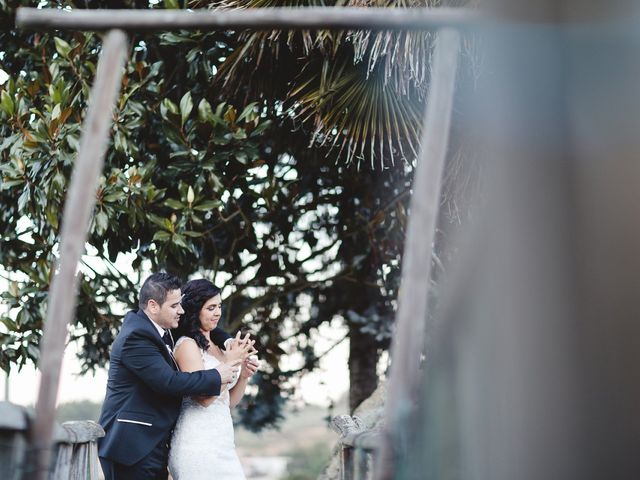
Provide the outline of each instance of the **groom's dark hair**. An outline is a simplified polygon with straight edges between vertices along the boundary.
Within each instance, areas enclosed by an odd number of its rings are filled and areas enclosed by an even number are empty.
[[[140,289],[139,298],[139,307],[142,309],[146,308],[149,300],[155,300],[160,306],[166,300],[167,292],[181,288],[182,282],[176,277],[165,272],[159,272],[153,274],[147,278]]]

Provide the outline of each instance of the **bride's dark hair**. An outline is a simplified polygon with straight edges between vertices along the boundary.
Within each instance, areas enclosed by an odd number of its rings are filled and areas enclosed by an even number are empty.
[[[200,311],[205,303],[211,298],[219,294],[221,290],[208,280],[204,279],[197,279],[187,282],[182,288],[183,297],[181,303],[184,313],[181,317],[176,332],[176,338],[183,336],[187,336],[195,340],[198,346],[202,349],[206,351],[210,344],[210,338],[207,338],[200,330],[201,326],[199,318]]]

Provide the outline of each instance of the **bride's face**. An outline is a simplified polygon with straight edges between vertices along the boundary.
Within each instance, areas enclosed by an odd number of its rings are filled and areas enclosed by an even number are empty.
[[[219,294],[207,300],[202,307],[199,316],[201,330],[207,332],[216,328],[221,316],[221,297]]]

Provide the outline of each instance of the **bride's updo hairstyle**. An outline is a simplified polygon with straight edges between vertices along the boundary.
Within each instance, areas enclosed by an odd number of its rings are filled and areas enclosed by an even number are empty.
[[[221,290],[208,280],[204,279],[197,279],[187,282],[182,288],[183,297],[181,303],[184,313],[181,317],[176,332],[176,338],[183,336],[187,336],[195,340],[198,346],[202,349],[206,351],[210,344],[210,339],[206,337],[200,330],[201,326],[199,318],[200,312],[204,304],[213,297],[220,294]]]

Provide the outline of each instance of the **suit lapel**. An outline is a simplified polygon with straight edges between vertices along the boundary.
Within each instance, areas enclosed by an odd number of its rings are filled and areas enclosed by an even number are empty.
[[[173,354],[166,345],[152,322],[142,310],[138,310],[136,313],[140,320],[140,328],[148,332],[155,343],[158,344],[163,355],[168,364],[175,370],[179,371],[180,370]]]

